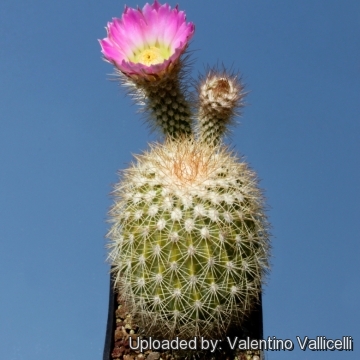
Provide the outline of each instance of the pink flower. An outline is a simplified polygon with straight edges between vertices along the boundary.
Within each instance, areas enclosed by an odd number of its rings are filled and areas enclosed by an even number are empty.
[[[172,68],[186,48],[189,41],[195,32],[194,24],[190,22],[186,24],[186,17],[184,11],[179,11],[177,6],[173,9],[167,4],[162,5],[156,0],[152,5],[147,3],[142,10],[125,7],[124,13],[121,18],[114,18],[113,21],[108,23],[107,30],[107,37],[99,41],[102,48],[102,52],[106,60],[114,65],[115,67],[128,76],[136,78],[143,76],[151,75],[160,76]]]

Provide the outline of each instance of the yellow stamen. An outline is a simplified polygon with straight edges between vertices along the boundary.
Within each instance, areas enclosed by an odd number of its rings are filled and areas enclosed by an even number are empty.
[[[162,54],[160,49],[154,46],[151,47],[146,49],[140,52],[136,57],[136,62],[149,66],[156,64],[162,63],[165,60]]]
[[[156,42],[155,46],[151,46],[146,48],[141,49],[137,49],[137,50],[129,60],[134,63],[139,63],[144,65],[149,66],[162,63],[166,60],[172,55],[170,47],[165,45],[160,44]]]

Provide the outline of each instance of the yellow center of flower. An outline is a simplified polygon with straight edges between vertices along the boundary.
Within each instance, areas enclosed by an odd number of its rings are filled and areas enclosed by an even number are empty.
[[[149,66],[161,63],[170,57],[170,52],[168,48],[167,47],[159,46],[160,47],[153,46],[149,47],[151,48],[147,48],[142,50],[134,56],[133,60],[132,61],[136,63],[140,63]]]

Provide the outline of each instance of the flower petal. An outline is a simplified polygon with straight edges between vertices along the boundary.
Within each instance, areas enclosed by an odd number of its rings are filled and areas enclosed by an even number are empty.
[[[177,6],[173,9],[166,3],[161,5],[158,0],[155,0],[151,6],[148,2],[142,9],[125,8],[121,19],[114,18],[107,26],[108,37],[101,40],[99,40],[105,59],[113,63],[120,70],[128,76],[137,75],[150,74],[155,75],[164,72],[172,63],[176,62],[186,48],[189,41],[194,33],[194,27],[193,23],[186,23],[186,16],[183,11],[179,11]]]

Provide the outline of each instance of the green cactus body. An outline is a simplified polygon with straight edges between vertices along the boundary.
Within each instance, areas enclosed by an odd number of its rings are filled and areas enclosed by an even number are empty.
[[[182,136],[188,136],[192,133],[191,124],[191,116],[189,104],[185,97],[186,92],[180,82],[182,65],[182,62],[176,64],[168,74],[159,78],[154,77],[152,78],[148,77],[137,81],[135,86],[139,89],[141,89],[144,96],[143,101],[145,104],[145,109],[150,119],[150,121],[156,129],[161,129],[162,133],[173,138],[178,138]],[[135,95],[139,92],[135,90]]]
[[[189,338],[195,336],[215,336],[223,333],[230,324],[239,322],[250,309],[259,294],[264,273],[268,267],[268,242],[267,223],[263,208],[263,199],[254,172],[243,162],[221,145],[211,146],[206,143],[187,139],[177,141],[169,140],[162,144],[152,145],[149,151],[136,157],[136,162],[122,174],[122,180],[115,188],[115,204],[110,213],[112,225],[109,235],[112,261],[120,294],[147,331],[147,335]]]
[[[141,107],[152,130],[159,130],[163,135],[175,139],[192,136],[192,122],[189,101],[186,99],[187,95],[187,91],[183,84],[185,75],[184,70],[186,58],[172,65],[165,74],[142,77],[138,77],[130,79],[120,72],[117,73],[121,81],[128,89],[129,93],[133,98]]]

